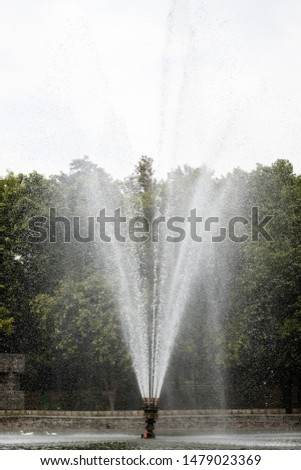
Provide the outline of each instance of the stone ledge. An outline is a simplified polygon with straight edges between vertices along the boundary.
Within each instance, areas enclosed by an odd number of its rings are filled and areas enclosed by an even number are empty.
[[[127,410],[105,411],[75,411],[53,410],[10,410],[0,410],[0,416],[26,416],[41,417],[45,416],[68,417],[70,416],[75,417],[143,417],[143,410]],[[245,415],[257,415],[270,416],[275,415],[277,416],[282,415],[287,416],[284,409],[226,409],[220,410],[216,409],[172,410],[163,410],[159,410],[160,417],[173,417],[210,416],[225,416],[234,415],[238,416]],[[301,414],[301,409],[294,409],[292,415]]]
[[[233,431],[241,430],[248,431],[260,431],[265,430],[280,431],[297,431],[301,430],[301,414],[273,414],[268,415],[258,414],[245,414],[225,414],[215,415],[209,414],[198,415],[194,414],[188,415],[179,415],[166,416],[159,414],[156,428],[159,430],[206,431],[228,430]],[[79,430],[83,431],[100,430],[102,431],[108,429],[117,431],[130,430],[141,430],[144,425],[144,421],[142,412],[139,416],[114,416],[70,415],[60,416],[53,414],[49,416],[9,413],[0,417],[0,430],[5,431],[17,431],[21,429],[41,431],[49,429],[74,431]]]

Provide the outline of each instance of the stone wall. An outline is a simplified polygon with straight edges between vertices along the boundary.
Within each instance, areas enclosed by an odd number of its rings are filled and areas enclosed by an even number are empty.
[[[301,431],[301,412],[289,415],[282,410],[175,410],[160,410],[156,428],[158,432],[166,430],[193,431],[235,430],[254,431],[272,430],[293,431]],[[40,431],[52,429],[70,431],[102,431],[106,430],[119,431],[131,431],[140,432],[144,424],[143,411],[96,412],[30,411],[8,411],[0,411],[0,430],[5,431],[31,430]]]
[[[13,410],[15,409],[19,410],[24,408],[24,394],[19,388],[19,375],[24,372],[25,362],[24,355],[18,354],[0,354],[0,410]]]

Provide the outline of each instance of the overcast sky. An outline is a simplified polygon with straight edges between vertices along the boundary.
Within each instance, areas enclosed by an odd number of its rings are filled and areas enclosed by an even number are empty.
[[[0,0],[0,140],[1,175],[8,169],[24,172],[35,170],[47,175],[67,171],[71,160],[85,155],[116,177],[122,177],[130,173],[141,154],[154,157],[157,177],[179,164],[197,166],[206,163],[219,175],[239,166],[247,170],[255,168],[256,163],[270,164],[278,158],[287,158],[293,163],[296,173],[301,169],[301,0],[10,0]]]

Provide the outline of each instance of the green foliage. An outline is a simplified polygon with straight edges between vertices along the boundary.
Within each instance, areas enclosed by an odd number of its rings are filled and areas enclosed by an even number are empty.
[[[186,201],[191,201],[201,182],[213,201],[223,200],[220,216],[226,221],[234,215],[250,216],[252,207],[258,207],[260,219],[267,215],[273,216],[267,227],[274,241],[269,242],[260,236],[257,242],[235,243],[227,241],[214,247],[215,254],[194,281],[193,292],[177,342],[169,374],[175,382],[180,397],[181,382],[192,386],[195,406],[225,406],[224,397],[210,400],[220,388],[219,377],[225,376],[229,406],[236,404],[237,396],[243,406],[255,406],[262,396],[267,404],[275,390],[281,391],[288,412],[292,406],[292,390],[300,388],[301,378],[301,303],[300,290],[301,255],[300,246],[301,212],[301,178],[293,173],[292,165],[287,160],[279,160],[270,166],[258,165],[257,169],[249,173],[236,169],[225,177],[217,179],[205,168],[176,168],[163,181],[157,182],[153,174],[152,159],[144,156],[140,159],[131,178],[121,182],[113,181],[105,172],[86,157],[72,161],[70,173],[48,178],[36,173],[26,175],[9,173],[1,182],[2,241],[1,258],[3,269],[0,327],[3,338],[2,350],[8,352],[24,352],[27,356],[27,388],[32,390],[69,388],[78,389],[93,385],[106,390],[112,408],[115,395],[121,396],[132,377],[131,363],[125,347],[115,300],[115,285],[118,281],[98,256],[97,266],[95,261],[98,251],[97,243],[64,243],[64,229],[57,224],[58,243],[33,243],[29,241],[29,221],[36,215],[49,216],[49,207],[55,207],[58,215],[82,217],[96,215],[104,203],[103,195],[109,190],[117,207],[129,207],[151,221],[156,215],[169,214],[168,200],[172,199],[173,206],[179,215],[187,215]],[[141,265],[141,272],[149,282],[149,306],[153,297],[154,248],[152,242],[146,242],[140,250],[141,257],[148,261]],[[211,276],[210,292],[206,292],[205,276]],[[87,206],[95,212],[88,214]]]
[[[40,291],[50,289],[55,276],[53,265],[59,254],[50,248],[49,244],[33,244],[29,242],[28,237],[29,233],[28,229],[31,216],[48,214],[48,207],[56,191],[56,184],[51,178],[47,179],[36,173],[28,175],[9,173],[1,182],[2,243],[1,248],[1,258],[3,269],[2,283],[6,287],[3,289],[2,324],[4,331],[2,349],[7,352],[27,352],[34,348],[36,343],[35,336],[35,324],[32,320],[29,305],[30,299]]]
[[[13,317],[9,316],[9,312],[8,311],[5,307],[1,306],[0,307],[0,329],[1,333],[7,335],[11,335],[13,332],[13,324],[14,320]]]
[[[300,296],[299,298],[301,263],[300,241],[296,233],[300,233],[300,211],[301,195],[300,178],[293,174],[292,166],[287,161],[279,160],[270,167],[259,166],[250,176],[249,193],[252,205],[259,205],[262,214],[270,214],[274,216],[269,226],[269,231],[274,241],[269,243],[262,239],[255,243],[246,244],[243,251],[243,264],[232,293],[227,315],[228,325],[226,332],[226,359],[229,367],[236,365],[246,367],[255,385],[266,382],[286,388],[287,376],[291,378],[291,384],[298,386],[298,378],[301,373]]]
[[[82,274],[82,279],[78,280],[76,276],[70,275],[60,282],[57,289],[51,295],[39,294],[32,302],[32,309],[40,319],[40,324],[44,337],[48,337],[47,342],[50,346],[48,352],[55,362],[63,361],[70,365],[70,369],[75,367],[71,364],[76,364],[76,374],[81,367],[83,376],[86,372],[86,368],[95,370],[99,375],[97,382],[110,391],[117,388],[118,382],[122,380],[130,367],[130,361],[123,342],[120,325],[115,307],[113,292],[106,278],[98,272],[90,269]]]

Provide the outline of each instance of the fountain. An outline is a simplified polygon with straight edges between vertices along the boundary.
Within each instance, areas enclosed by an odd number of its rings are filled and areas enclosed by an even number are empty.
[[[110,271],[113,279],[118,279],[116,286],[116,301],[125,340],[130,352],[142,399],[146,429],[144,437],[154,437],[154,425],[158,417],[159,398],[170,359],[183,317],[194,294],[194,283],[197,276],[206,296],[207,312],[213,325],[219,325],[219,307],[215,292],[216,280],[212,283],[212,271],[216,276],[215,261],[217,253],[211,239],[215,232],[211,233],[202,230],[202,240],[196,224],[202,220],[206,221],[212,214],[216,215],[221,214],[220,202],[215,200],[212,179],[204,168],[192,172],[175,172],[170,174],[164,194],[154,187],[150,188],[156,195],[147,206],[144,200],[148,193],[139,181],[141,174],[137,171],[136,179],[130,183],[126,189],[118,190],[104,177],[100,180],[92,176],[87,194],[89,198],[89,213],[99,213],[100,203],[105,207],[98,219],[101,226],[102,240],[95,244],[97,255]],[[154,185],[151,176],[151,161],[145,157],[141,162],[147,167],[149,174],[149,186]],[[220,273],[218,288],[223,289],[226,281]]]
[[[221,297],[227,293],[226,269],[219,272],[216,268],[218,258],[220,265],[224,259],[211,239],[220,237],[219,231],[211,227],[210,217],[222,217],[225,212],[225,201],[216,199],[211,174],[203,168],[195,171],[177,169],[170,173],[163,193],[153,187],[152,173],[147,174],[147,160],[143,160],[144,170],[136,180],[129,181],[121,190],[104,177],[100,183],[96,178],[90,182],[86,197],[90,200],[90,213],[96,213],[104,206],[108,223],[104,230],[111,243],[100,243],[97,249],[98,255],[116,279],[116,301],[125,338],[143,401],[145,420],[153,419],[153,423],[147,423],[152,429],[158,414],[158,402],[166,373],[183,317],[194,294],[194,284],[197,278],[203,292],[204,310],[213,327],[207,334],[214,336],[219,331],[220,325]],[[183,161],[183,156],[187,151],[191,152],[199,163],[200,149],[204,155],[213,154],[212,141],[224,141],[225,137],[219,138],[220,126],[227,128],[227,124],[218,120],[217,131],[204,123],[205,115],[200,114],[208,107],[199,101],[200,95],[196,88],[197,81],[203,82],[204,63],[201,68],[194,42],[202,40],[198,20],[204,12],[195,2],[189,7],[179,2],[173,2],[167,20],[166,55],[163,59],[161,91],[161,103],[157,155],[158,159],[170,170]],[[172,52],[175,42],[185,60],[181,63],[174,61]],[[119,218],[119,234],[116,240],[116,225],[109,223],[117,214]],[[200,220],[209,221],[200,235],[196,226]],[[222,377],[220,379],[220,407],[224,405]],[[178,28],[183,36],[183,42],[177,43]],[[124,216],[129,221],[127,230],[121,221]],[[203,126],[195,119],[188,119],[192,115],[199,116]],[[215,95],[211,98],[219,104],[219,97]],[[156,197],[149,197],[152,189]],[[142,175],[147,175],[149,180],[143,180]],[[198,134],[202,126],[202,139]],[[232,106],[229,111],[232,119]]]
[[[199,20],[203,11],[197,2],[173,2],[168,18],[166,54],[162,75],[161,102],[157,156],[171,170],[162,190],[154,183],[149,159],[143,159],[148,180],[143,180],[145,173],[139,171],[135,178],[122,184],[114,182],[106,175],[96,171],[87,174],[83,214],[95,215],[99,224],[100,242],[94,245],[95,259],[99,259],[115,282],[116,302],[125,339],[139,387],[145,424],[144,439],[153,439],[155,435],[155,425],[159,416],[159,402],[165,378],[181,325],[196,292],[196,284],[203,303],[199,308],[201,318],[206,325],[210,324],[207,334],[212,339],[218,337],[221,329],[220,314],[223,302],[227,295],[227,256],[231,256],[231,244],[223,235],[224,226],[223,221],[240,212],[241,204],[239,189],[235,200],[229,187],[221,185],[216,195],[212,174],[204,168],[192,169],[174,168],[182,161],[182,156],[190,151],[198,165],[200,156],[209,161],[219,155],[222,160],[232,152],[226,152],[228,134],[234,133],[237,103],[231,98],[236,83],[230,79],[233,73],[231,61],[223,59],[224,50],[218,40],[214,44],[216,52],[226,70],[225,88],[219,88],[219,63],[211,64],[205,53],[203,62],[199,56],[207,43],[208,51],[212,45],[208,28],[216,22],[209,18],[208,24],[200,27]],[[219,377],[219,406],[224,409],[223,377]],[[227,205],[230,199],[236,212],[229,215]],[[176,30],[179,26],[181,39],[175,48]],[[210,92],[206,94],[206,82],[214,84]],[[229,48],[232,40],[230,34],[226,39]]]

